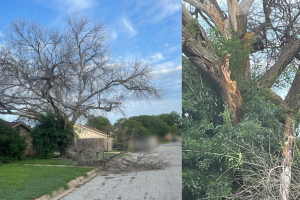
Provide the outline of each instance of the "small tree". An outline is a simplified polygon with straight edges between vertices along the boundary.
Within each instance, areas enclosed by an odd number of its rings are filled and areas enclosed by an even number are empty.
[[[150,131],[150,134],[161,136],[165,136],[168,132],[169,130],[166,123],[160,120],[161,119],[157,116],[139,115],[141,116],[137,116],[131,117],[128,119],[134,120],[141,123],[142,125]]]
[[[132,135],[139,136],[146,136],[150,135],[150,131],[145,127],[144,128],[143,124],[135,120],[123,118],[118,119],[114,125],[114,129],[119,129],[126,130],[126,133],[127,137],[134,136]]]
[[[173,111],[169,113],[166,113],[158,115],[159,119],[164,122],[166,123],[169,128],[170,132],[174,132],[174,130],[177,130],[182,129],[181,121],[182,121],[181,117],[179,113],[175,111]]]
[[[67,147],[71,144],[74,135],[73,128],[69,122],[64,124],[59,121],[57,114],[50,112],[45,113],[47,114],[41,114],[40,117],[44,123],[39,123],[33,130],[31,133],[33,140],[33,147],[37,150],[38,154],[44,157],[48,156],[55,151],[59,151],[61,156],[65,156]]]
[[[97,129],[105,132],[108,133],[111,131],[112,126],[108,118],[102,116],[98,116],[96,117],[88,118],[86,125],[94,128],[98,128]]]
[[[20,159],[23,154],[24,156],[24,151],[26,147],[26,145],[25,138],[21,136],[19,131],[12,128],[7,125],[6,125],[4,121],[0,120],[0,163],[6,163],[11,162],[15,160]]]

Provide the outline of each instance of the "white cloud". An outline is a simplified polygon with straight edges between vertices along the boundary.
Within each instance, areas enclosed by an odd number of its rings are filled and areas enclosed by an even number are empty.
[[[162,69],[173,69],[175,66],[174,62],[170,61],[160,64],[158,64],[154,66],[153,65],[154,71],[158,71]]]
[[[111,39],[114,40],[117,38],[117,33],[115,29],[112,29],[111,32]]]
[[[164,59],[164,58],[162,53],[156,53],[150,56],[150,57],[152,60],[152,62],[156,62]]]
[[[164,1],[163,3],[164,4],[160,6],[163,8],[159,11],[161,11],[160,14],[156,15],[153,19],[153,22],[155,22],[165,19],[167,17],[168,17],[181,10],[181,2],[177,3],[172,3],[168,1]]]
[[[161,80],[169,82],[175,80],[181,79],[182,69],[182,65],[179,66],[175,68],[163,68],[159,70],[153,71],[154,75],[154,79],[157,80]]]
[[[0,37],[4,37],[4,35],[0,30]]]
[[[165,47],[171,45],[169,44],[164,44]]]
[[[159,71],[154,71],[154,73],[159,73],[160,74],[161,73],[166,74],[176,71],[180,70],[181,72],[182,68],[182,65],[181,65],[177,67],[172,69],[163,69]]]
[[[126,18],[122,18],[122,20],[121,20],[125,27],[126,27],[127,31],[130,35],[132,37],[136,35],[137,34],[137,30],[134,29],[130,21],[129,22]]]

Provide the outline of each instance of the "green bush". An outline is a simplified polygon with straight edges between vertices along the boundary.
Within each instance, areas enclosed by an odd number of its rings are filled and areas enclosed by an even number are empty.
[[[228,109],[224,106],[217,89],[206,77],[199,73],[196,67],[188,60],[183,58],[183,100],[182,104],[183,114],[189,114],[183,120],[183,140],[182,165],[183,199],[187,200],[206,199],[217,199],[235,193],[243,183],[240,178],[248,171],[255,171],[252,165],[248,164],[257,162],[257,159],[246,148],[248,144],[252,146],[256,155],[261,155],[265,152],[269,151],[276,155],[280,156],[282,149],[280,143],[284,129],[284,112],[280,107],[269,101],[269,95],[267,90],[260,90],[253,84],[240,81],[239,86],[243,100],[243,108],[245,112],[245,117],[243,121],[236,126],[232,126],[230,115]]]
[[[150,135],[156,135],[162,137],[164,137],[169,131],[169,129],[166,123],[161,120],[159,116],[139,115],[141,116],[134,116],[129,118],[130,120],[134,120],[140,123],[148,130],[149,130]]]
[[[51,112],[47,112],[46,114],[41,114],[40,118],[42,119],[43,123],[39,123],[38,125],[34,127],[33,131],[31,133],[32,139],[33,137],[33,143],[32,141],[33,146],[37,151],[39,156],[43,157],[47,157],[51,154],[56,151],[59,151],[61,155],[64,155],[66,150],[72,142],[72,140],[74,136],[73,128],[70,124],[69,121],[66,126],[65,128],[63,123],[59,121],[56,114]]]
[[[19,160],[24,154],[25,149],[27,144],[26,144],[25,140],[26,138],[21,136],[19,131],[10,127],[7,125],[1,119],[0,122],[0,163],[5,163],[12,162],[16,160]]]

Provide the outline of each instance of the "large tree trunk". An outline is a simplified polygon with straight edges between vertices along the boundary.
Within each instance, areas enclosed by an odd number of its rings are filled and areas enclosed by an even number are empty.
[[[230,79],[230,74],[229,63],[230,57],[229,53],[224,59],[220,58],[211,50],[207,47],[210,45],[206,35],[202,28],[198,28],[198,32],[202,37],[196,39],[194,34],[189,31],[186,27],[187,24],[192,22],[192,17],[183,5],[183,9],[182,42],[182,49],[183,53],[187,56],[194,65],[197,66],[201,73],[208,77],[212,83],[218,86],[224,104],[229,106],[232,119],[234,125],[238,123],[242,120],[244,116],[244,112],[242,108],[242,98],[236,82]]]
[[[279,199],[282,200],[287,200],[289,199],[289,195],[291,180],[292,163],[293,159],[292,154],[292,147],[294,139],[295,139],[294,134],[294,124],[292,119],[292,115],[290,114],[291,113],[287,114],[285,123],[286,129],[284,133],[284,148],[283,153],[284,159],[282,165],[282,169],[280,187],[280,195]]]
[[[286,118],[285,125],[286,129],[284,133],[284,146],[283,155],[284,159],[282,165],[281,183],[280,188],[280,199],[284,200],[288,200],[289,198],[289,190],[291,182],[291,176],[293,157],[293,153],[292,155],[293,150],[292,148],[295,137],[294,135],[295,129],[295,125],[292,118],[294,113],[299,113],[300,104],[300,100],[299,96],[300,92],[300,68],[299,68],[296,75],[294,79],[291,87],[286,97],[284,102],[289,109],[290,110],[287,115]]]

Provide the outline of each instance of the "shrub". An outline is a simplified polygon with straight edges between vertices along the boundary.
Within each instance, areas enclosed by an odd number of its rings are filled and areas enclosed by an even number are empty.
[[[55,151],[59,151],[61,155],[64,155],[66,150],[72,142],[72,139],[74,135],[73,128],[70,124],[69,121],[66,126],[65,128],[63,123],[59,121],[56,114],[51,112],[47,112],[46,114],[41,114],[40,118],[42,119],[43,123],[39,123],[38,125],[34,127],[33,131],[31,133],[32,139],[33,137],[33,143],[32,141],[33,146],[37,151],[39,156],[46,157],[55,152]]]
[[[26,146],[25,137],[21,136],[19,131],[10,127],[6,125],[4,121],[0,120],[0,163],[6,163],[21,159],[21,158],[24,154],[24,153]]]

